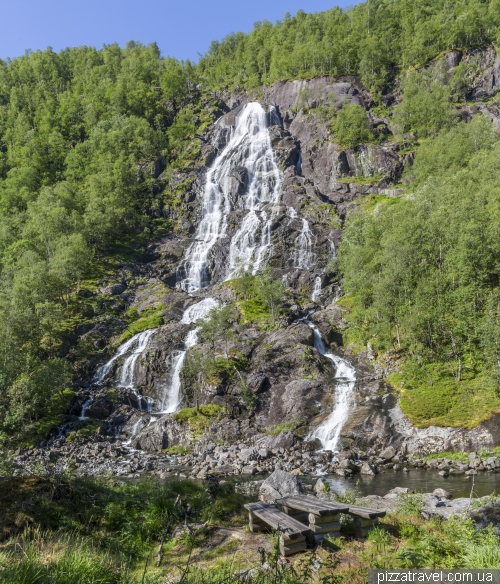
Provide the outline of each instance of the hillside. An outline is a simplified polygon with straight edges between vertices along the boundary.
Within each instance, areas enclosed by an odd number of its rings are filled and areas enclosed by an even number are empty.
[[[5,455],[1,473],[15,478],[21,489],[47,489],[42,476],[54,481],[53,497],[95,498],[110,517],[100,527],[111,532],[124,517],[120,506],[151,502],[148,479],[168,481],[164,497],[147,515],[159,531],[159,507],[180,522],[174,499],[186,488],[195,514],[205,521],[210,505],[201,487],[173,479],[257,478],[278,468],[308,477],[323,473],[349,479],[355,475],[422,467],[448,472],[495,471],[500,437],[500,218],[498,166],[500,151],[500,59],[497,47],[500,13],[499,1],[370,1],[350,9],[287,16],[280,23],[258,23],[249,35],[237,33],[213,43],[198,64],[162,57],[157,45],[86,47],[31,53],[0,66],[0,448]],[[39,520],[31,502],[18,518],[10,515],[0,526],[4,538]],[[217,513],[226,520],[242,506],[243,490],[237,496],[230,485],[222,488]],[[126,480],[141,479],[142,486],[110,488],[83,478],[105,476]],[[138,559],[151,542],[141,529],[129,526],[140,543],[129,555]],[[43,525],[52,527],[50,512],[44,508]]]

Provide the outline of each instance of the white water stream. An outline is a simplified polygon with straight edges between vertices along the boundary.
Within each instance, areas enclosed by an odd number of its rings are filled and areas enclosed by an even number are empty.
[[[332,361],[335,367],[336,373],[335,378],[337,381],[335,395],[335,404],[332,413],[312,432],[308,435],[307,439],[310,440],[317,438],[321,442],[323,449],[334,452],[338,450],[341,431],[348,417],[349,409],[352,403],[352,394],[354,390],[356,379],[355,369],[349,362],[339,356],[328,352],[318,329],[311,321],[303,320],[314,331],[314,344],[316,349],[323,355]]]
[[[205,188],[202,199],[201,221],[195,235],[195,241],[188,249],[185,262],[186,278],[181,284],[182,288],[189,292],[205,287],[210,284],[211,277],[207,265],[210,252],[217,240],[225,236],[227,228],[227,216],[232,210],[230,197],[234,185],[231,175],[234,168],[246,168],[247,184],[245,193],[242,199],[244,208],[248,211],[239,228],[231,240],[229,248],[229,265],[226,273],[228,277],[241,267],[248,268],[252,263],[254,273],[259,269],[269,256],[271,249],[271,227],[276,212],[272,209],[265,209],[268,204],[276,205],[279,201],[282,179],[273,150],[268,130],[270,125],[281,124],[275,109],[272,105],[267,113],[259,102],[251,102],[244,107],[237,117],[235,126],[228,144],[215,160],[207,174]]]
[[[318,274],[315,278],[315,282],[313,292],[311,298],[314,302],[318,303],[322,293],[322,280],[321,278]]]
[[[173,359],[171,371],[170,381],[165,388],[162,400],[161,407],[162,413],[173,413],[178,409],[181,399],[181,384],[180,375],[182,368],[188,349],[196,345],[198,341],[197,333],[199,329],[196,328],[188,332],[184,340],[184,349],[176,354]],[[210,310],[218,306],[219,302],[212,298],[206,298],[200,302],[186,309],[180,322],[184,324],[190,324],[195,323],[206,316]]]
[[[300,269],[309,269],[314,263],[315,259],[315,255],[313,251],[312,240],[313,235],[308,222],[305,218],[302,218],[302,229],[301,231],[295,240],[294,245],[294,267]]]

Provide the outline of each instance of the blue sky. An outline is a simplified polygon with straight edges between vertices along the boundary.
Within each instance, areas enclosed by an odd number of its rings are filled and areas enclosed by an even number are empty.
[[[69,46],[91,45],[99,48],[104,44],[118,43],[122,46],[129,40],[139,41],[145,44],[156,41],[163,54],[182,59],[196,60],[198,54],[206,51],[212,39],[220,39],[230,32],[242,31],[249,32],[257,20],[281,20],[287,11],[294,15],[300,7],[309,12],[323,11],[336,6],[348,7],[357,1],[330,0],[252,0],[245,2],[234,0],[57,0],[3,0],[0,21],[0,58],[14,57],[24,54],[26,49],[43,50],[50,46],[57,51]]]

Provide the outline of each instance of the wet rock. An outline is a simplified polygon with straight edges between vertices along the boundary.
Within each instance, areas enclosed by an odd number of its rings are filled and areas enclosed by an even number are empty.
[[[319,492],[328,492],[330,489],[329,484],[325,482],[322,478],[319,478],[315,484],[313,488],[314,491]]]
[[[394,494],[398,495],[405,494],[413,493],[415,491],[414,490],[409,488],[403,487],[395,487],[389,491],[389,494]]]
[[[360,469],[360,473],[364,475],[373,476],[375,476],[377,473],[376,467],[375,467],[371,465],[367,462],[363,462]]]
[[[449,476],[449,472],[446,470],[441,470],[437,473],[444,478],[450,477]]]
[[[259,491],[259,500],[266,502],[273,502],[277,499],[292,495],[296,495],[303,494],[302,484],[293,474],[280,470],[276,470],[262,484]]]

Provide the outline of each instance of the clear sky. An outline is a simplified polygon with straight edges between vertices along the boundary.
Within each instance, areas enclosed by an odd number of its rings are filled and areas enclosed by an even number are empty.
[[[293,16],[301,7],[308,12],[324,11],[335,6],[345,7],[355,4],[356,0],[230,0],[33,0],[2,0],[0,19],[0,59],[11,58],[24,54],[25,50],[43,50],[50,46],[56,51],[71,46],[87,45],[101,48],[103,44],[117,42],[122,46],[129,40],[139,41],[145,44],[156,41],[163,54],[182,59],[198,60],[198,53],[204,53],[213,39],[221,40],[226,34],[238,31],[249,32],[256,20],[280,21],[288,10]]]

